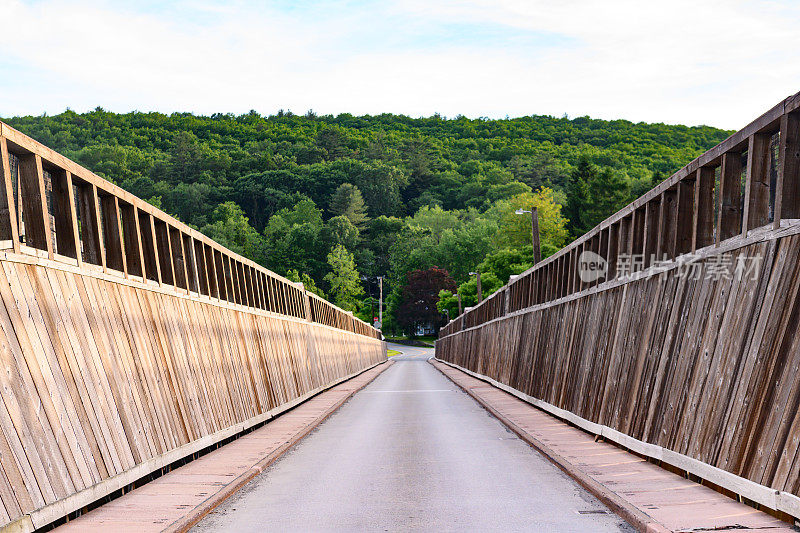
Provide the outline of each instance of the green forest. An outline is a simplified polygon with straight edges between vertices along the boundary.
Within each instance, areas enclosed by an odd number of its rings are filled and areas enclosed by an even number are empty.
[[[441,325],[443,317],[457,315],[457,290],[465,307],[476,304],[476,282],[470,271],[481,270],[484,297],[532,264],[530,215],[515,215],[515,209],[538,207],[543,258],[551,254],[730,134],[721,129],[562,117],[534,116],[499,120],[440,117],[416,118],[387,114],[375,116],[296,114],[282,111],[268,117],[259,114],[198,116],[187,113],[112,113],[99,108],[83,115],[70,111],[54,116],[14,117],[3,121],[194,227],[229,248],[296,281],[368,321],[377,314],[378,276],[385,277],[384,333],[413,335],[420,324]]]

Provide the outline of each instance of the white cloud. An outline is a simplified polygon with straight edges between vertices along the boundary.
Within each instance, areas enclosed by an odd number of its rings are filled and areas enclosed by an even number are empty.
[[[799,10],[776,2],[688,1],[654,2],[569,0],[560,2],[532,0],[474,0],[467,2],[409,0],[361,5],[340,2],[304,9],[256,8],[244,3],[177,4],[155,12],[88,0],[26,2],[0,0],[0,115],[83,110],[99,105],[118,111],[143,110],[241,113],[253,108],[266,114],[287,107],[299,113],[313,107],[318,113],[405,113],[413,116],[433,114],[503,117],[530,114],[564,114],[690,124],[706,123],[731,128],[739,128],[800,87],[800,65],[793,56],[800,46]],[[491,38],[479,33],[491,30]]]

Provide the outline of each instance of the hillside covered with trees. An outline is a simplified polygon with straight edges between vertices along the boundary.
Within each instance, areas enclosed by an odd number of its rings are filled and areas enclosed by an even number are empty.
[[[18,129],[193,226],[225,246],[311,288],[367,320],[376,314],[377,276],[386,276],[389,308],[383,330],[412,332],[418,323],[438,314],[430,308],[442,293],[437,306],[455,316],[457,304],[453,289],[457,287],[466,306],[475,304],[476,288],[468,273],[480,268],[485,296],[531,265],[530,218],[513,214],[517,208],[539,207],[543,256],[551,254],[730,134],[715,128],[534,116],[501,120],[432,117],[416,119],[398,115],[356,116],[295,115],[287,111],[266,117],[253,112],[243,116],[141,113],[115,114],[99,109],[89,113],[1,119]]]

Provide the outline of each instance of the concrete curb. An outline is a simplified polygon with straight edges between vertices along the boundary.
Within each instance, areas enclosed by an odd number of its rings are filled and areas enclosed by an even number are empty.
[[[433,366],[464,391],[523,440],[530,445],[596,497],[613,511],[637,529],[640,533],[671,533],[671,531],[616,493],[592,478],[582,470],[574,465],[568,460],[528,433],[499,412],[471,390],[449,376],[443,369],[448,367],[443,364],[432,359],[428,360]]]
[[[193,527],[208,514],[261,473],[270,465],[322,423],[336,411],[357,392],[364,388],[393,364],[390,360],[381,363],[364,371],[365,372],[377,367],[380,371],[344,397],[309,424],[305,428],[266,457],[254,465],[246,472],[238,477],[190,511],[180,519],[167,526],[163,531],[173,533],[184,533]],[[363,374],[363,372],[350,378],[354,379]]]

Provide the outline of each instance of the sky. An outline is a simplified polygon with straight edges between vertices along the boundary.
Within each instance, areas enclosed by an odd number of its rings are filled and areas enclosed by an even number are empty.
[[[0,0],[0,116],[56,114],[68,108],[80,112],[100,107],[116,112],[143,111],[245,114],[251,110],[270,115],[283,108],[300,114],[312,109],[318,114],[361,114],[398,113],[416,117],[433,115],[501,118],[536,114],[714,126],[737,130],[800,88],[800,2],[713,0],[630,1],[626,0],[474,0],[294,1],[252,2],[203,0],[190,2],[62,0]]]

